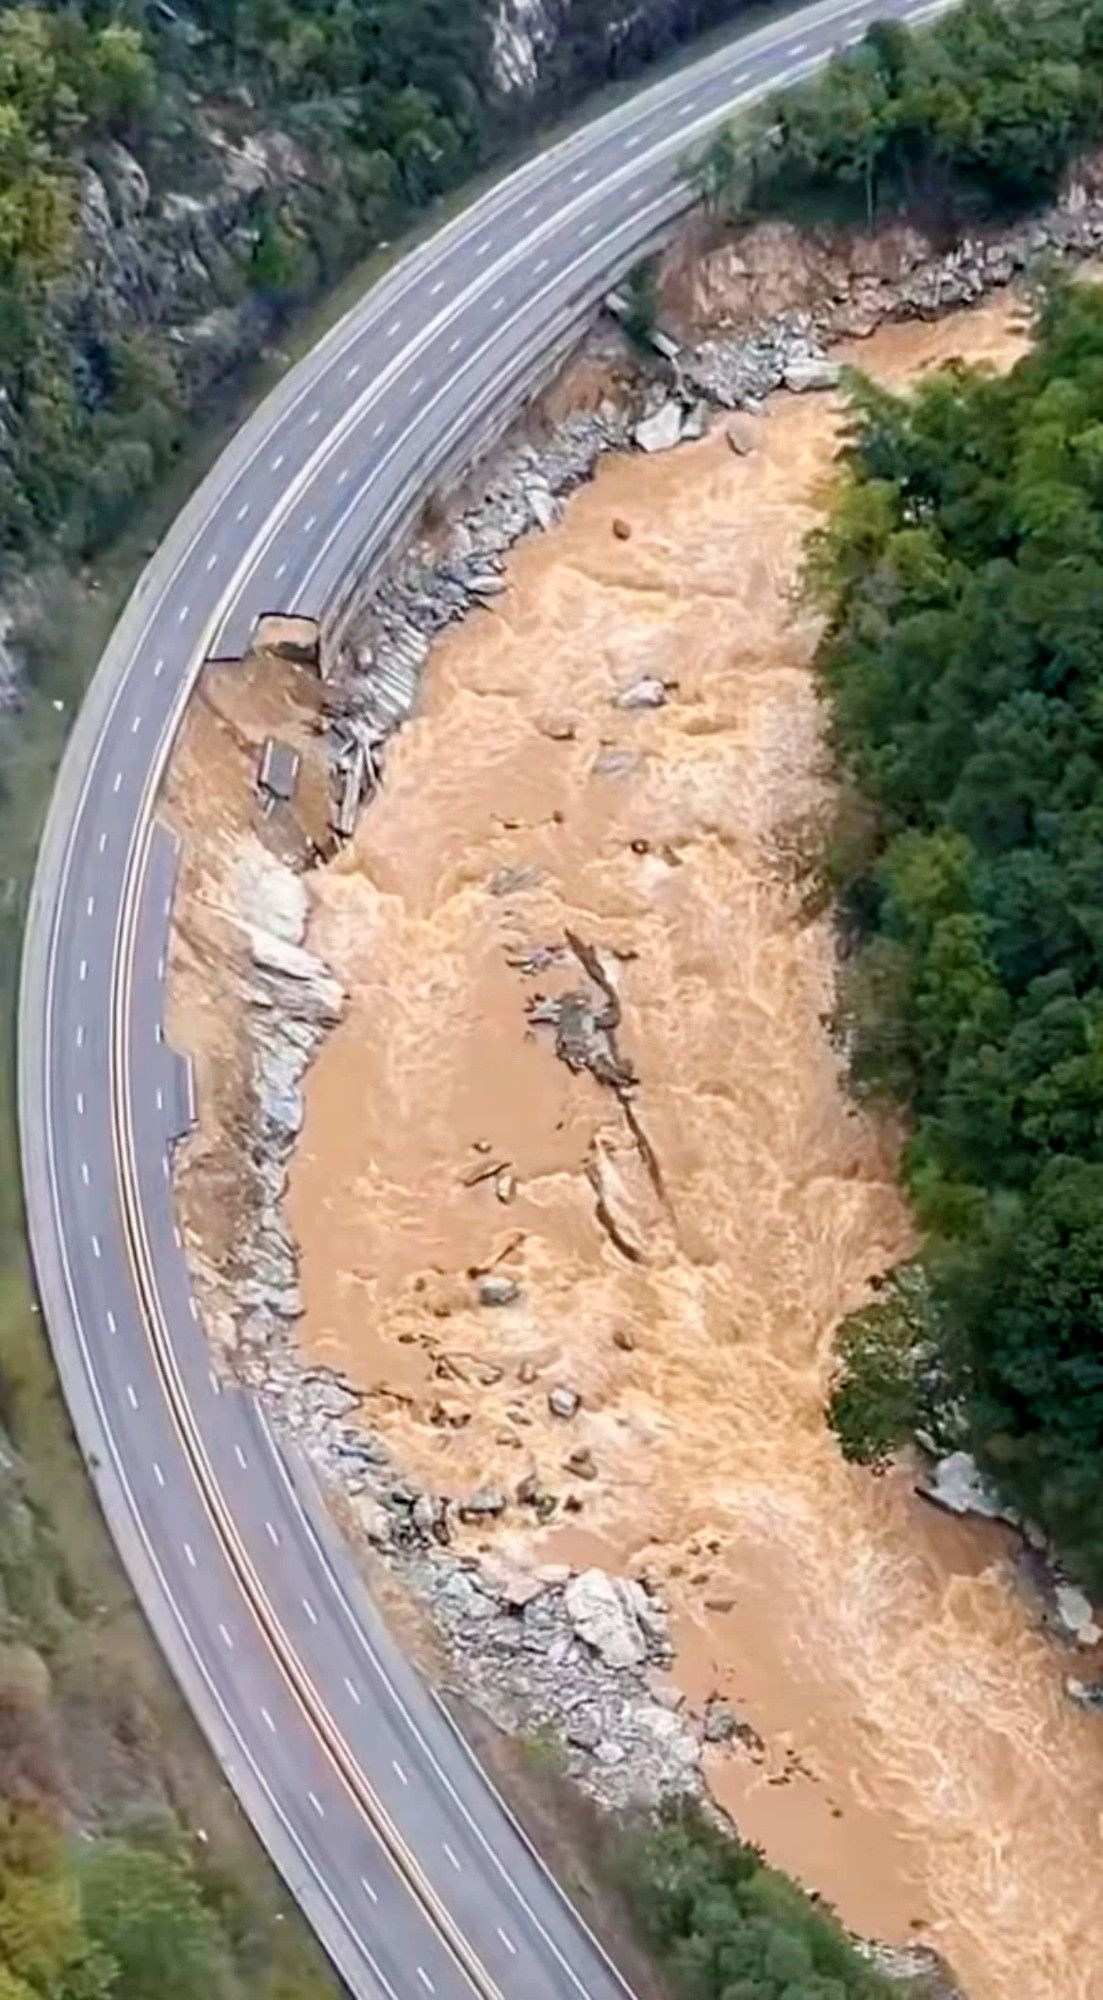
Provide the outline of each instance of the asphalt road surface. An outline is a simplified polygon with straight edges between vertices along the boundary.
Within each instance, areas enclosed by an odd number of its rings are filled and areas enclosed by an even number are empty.
[[[241,655],[262,612],[328,613],[357,571],[384,555],[433,475],[519,399],[534,367],[687,201],[678,165],[725,112],[813,69],[878,14],[918,19],[939,9],[902,0],[831,0],[788,16],[659,83],[517,171],[396,268],[287,377],[235,437],[146,568],[100,665],[69,742],[41,851],[25,948],[20,1030],[20,1116],[29,1224],[40,1293],[71,1416],[102,1505],[144,1609],[227,1778],[350,1989],[367,2000],[625,2000],[627,1987],[547,1873],[428,1690],[390,1640],[299,1469],[286,1461],[257,1404],[212,1371],[174,1216],[170,1150],[187,1123],[187,1067],[164,1042],[162,997],[175,868],[173,839],[153,817],[158,786],[187,697],[205,658]]]

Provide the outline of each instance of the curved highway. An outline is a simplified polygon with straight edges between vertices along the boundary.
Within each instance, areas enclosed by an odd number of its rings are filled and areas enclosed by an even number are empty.
[[[146,568],[104,656],[70,739],[44,836],[25,943],[20,1029],[20,1116],[27,1208],[39,1289],[68,1405],[101,1504],[148,1618],[238,1798],[352,1992],[369,2000],[626,2000],[621,1978],[547,1873],[426,1688],[392,1644],[298,1467],[286,1461],[255,1401],[213,1373],[172,1209],[171,1146],[181,1130],[182,1064],[164,1042],[162,996],[176,854],[153,806],[184,706],[205,659],[243,654],[258,615],[276,610],[331,617],[355,578],[386,554],[431,480],[518,403],[540,363],[687,200],[678,162],[725,112],[809,71],[879,13],[916,18],[939,9],[902,0],[823,0],[670,77],[519,170],[396,268],[296,367],[239,432]]]

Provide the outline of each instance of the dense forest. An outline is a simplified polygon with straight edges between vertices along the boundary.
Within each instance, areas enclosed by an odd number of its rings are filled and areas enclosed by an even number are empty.
[[[708,149],[699,167],[704,190],[719,206],[752,204],[809,218],[852,219],[867,223],[898,206],[950,230],[973,219],[1051,199],[1069,165],[1103,138],[1103,0],[965,0],[932,26],[913,31],[896,21],[877,22],[856,47],[833,60],[817,77],[766,105],[752,133],[753,163],[749,169],[745,131],[725,133]]]
[[[677,1993],[686,2000],[887,2000],[893,1989],[852,1946],[829,1910],[817,1907],[793,1882],[765,1864],[755,1847],[723,1835],[694,1810],[672,1807],[654,1824],[627,1838],[620,1851],[620,1877],[652,1949]],[[911,2000],[922,2000],[926,1980],[906,1986]]]
[[[0,3],[0,560],[38,555],[47,546],[73,558],[108,544],[178,450],[188,419],[217,379],[250,357],[290,305],[319,291],[359,255],[532,133],[533,120],[548,119],[593,87],[633,71],[711,23],[738,14],[748,0],[659,0],[624,10],[609,0],[573,0],[530,92],[505,89],[495,57],[494,0],[159,0],[73,0],[67,6]]]
[[[1103,290],[1068,283],[1051,288],[1040,314],[1036,348],[1005,378],[948,368],[902,399],[858,382],[844,482],[832,522],[813,548],[811,574],[830,617],[822,664],[848,787],[833,850],[845,921],[860,945],[848,968],[841,1019],[856,1087],[905,1105],[911,1121],[905,1171],[926,1245],[920,1264],[848,1328],[834,1414],[850,1450],[866,1457],[887,1449],[917,1421],[944,1421],[947,1408],[1010,1501],[1046,1527],[1086,1583],[1103,1586]]]

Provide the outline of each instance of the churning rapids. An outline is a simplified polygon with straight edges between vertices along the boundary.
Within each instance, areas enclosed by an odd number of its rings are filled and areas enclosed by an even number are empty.
[[[891,1139],[851,1105],[826,1029],[836,967],[831,916],[810,895],[805,865],[832,794],[812,667],[817,628],[794,595],[803,539],[823,507],[841,417],[834,397],[776,398],[748,457],[735,457],[720,434],[661,458],[606,461],[554,530],[515,554],[505,595],[435,650],[419,715],[391,748],[385,786],[346,853],[316,879],[312,940],[347,985],[351,1004],[314,1066],[290,1190],[290,1218],[303,1252],[306,1347],[366,1387],[366,1413],[414,1476],[456,1494],[536,1470],[547,1487],[584,1503],[557,1528],[519,1528],[515,1509],[491,1535],[517,1555],[578,1556],[660,1579],[678,1616],[681,1682],[693,1700],[722,1692],[765,1746],[710,1753],[709,1779],[742,1828],[868,1934],[937,1944],[976,2000],[1100,2000],[1102,1730],[1062,1693],[1076,1659],[1042,1635],[1015,1589],[1002,1531],[941,1518],[915,1497],[905,1469],[882,1481],[843,1465],[821,1417],[835,1325],[910,1243]],[[530,1003],[587,984],[566,934],[598,949],[620,999],[619,1051],[636,1074],[634,1132],[615,1091],[557,1059],[553,1033],[529,1020]],[[941,326],[884,330],[855,355],[866,369],[897,381],[950,354],[1008,362],[1023,344],[1012,308],[1000,303]],[[476,1306],[470,1272],[496,1263],[522,1287],[508,1312]],[[615,698],[643,676],[667,683],[665,706],[635,713]],[[548,1412],[549,1387],[576,1387],[584,1406],[570,1426]],[[572,1478],[563,1461],[586,1446],[597,1476]]]

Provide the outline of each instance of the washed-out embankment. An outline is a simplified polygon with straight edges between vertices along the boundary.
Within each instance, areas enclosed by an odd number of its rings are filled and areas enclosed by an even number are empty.
[[[837,947],[814,867],[833,791],[813,670],[817,625],[797,592],[803,540],[825,507],[843,411],[834,394],[776,395],[759,414],[658,456],[607,454],[562,514],[546,472],[568,403],[615,443],[629,427],[600,365],[584,364],[545,409],[545,434],[422,567],[455,566],[484,606],[432,649],[396,645],[398,588],[375,602],[371,658],[341,721],[324,714],[335,697],[274,659],[209,677],[186,727],[168,805],[188,836],[172,990],[173,1034],[197,1053],[202,1121],[178,1182],[215,1335],[339,1474],[357,1523],[432,1606],[465,1681],[498,1716],[565,1729],[575,1770],[606,1800],[704,1779],[741,1828],[870,1936],[937,1946],[975,1998],[1103,1994],[1097,1953],[1100,1734],[1063,1691],[1080,1658],[1045,1634],[1016,1582],[1013,1540],[998,1528],[944,1518],[916,1497],[907,1465],[881,1481],[842,1463],[821,1415],[836,1324],[912,1241],[895,1174],[895,1138],[851,1104],[829,1032]],[[951,355],[1006,366],[1025,345],[1022,300],[1007,293],[968,315],[883,329],[841,355],[896,383]],[[705,356],[729,383],[755,362],[761,318],[841,279],[770,234],[726,257],[732,314],[757,327]],[[385,773],[347,846],[305,875],[330,843],[321,743],[366,744],[368,777],[383,764],[364,684],[421,668],[417,712],[386,749]],[[834,300],[835,324],[880,317],[871,294],[945,283],[899,244]],[[249,782],[266,734],[296,742],[304,760],[295,812],[258,817]],[[524,492],[547,529],[504,559],[486,540]],[[697,262],[669,274],[684,303],[717,317],[717,266]],[[295,988],[252,948],[259,928],[306,949]],[[590,1570],[636,1581],[604,1602]]]

